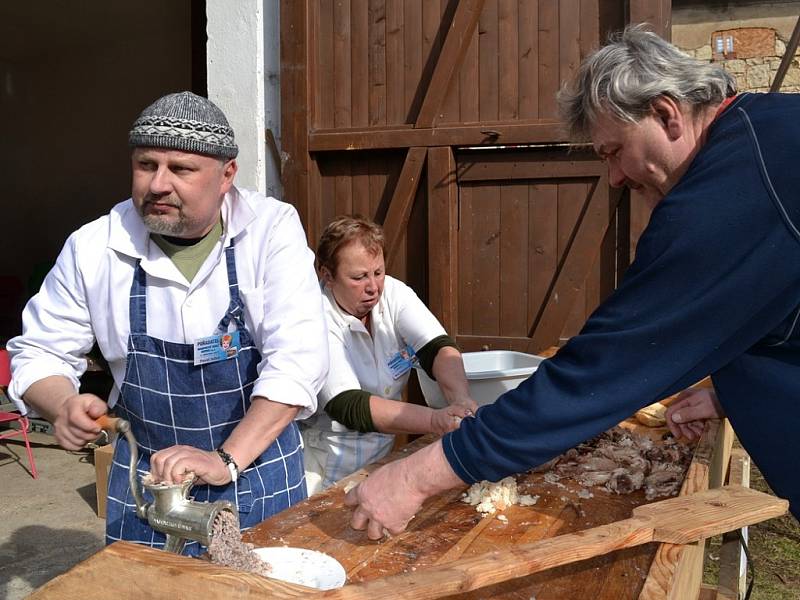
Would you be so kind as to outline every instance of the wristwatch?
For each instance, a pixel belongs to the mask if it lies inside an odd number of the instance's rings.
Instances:
[[[239,476],[239,471],[238,466],[230,454],[225,451],[221,446],[215,450],[227,467],[230,473],[231,477],[231,482],[237,481]]]

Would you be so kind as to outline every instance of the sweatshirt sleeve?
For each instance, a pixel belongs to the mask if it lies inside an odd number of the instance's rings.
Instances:
[[[453,470],[466,482],[497,479],[535,467],[625,419],[641,407],[682,390],[732,361],[783,322],[794,310],[800,297],[800,247],[796,230],[786,219],[757,159],[758,150],[740,136],[720,135],[698,155],[684,178],[656,208],[639,245],[636,258],[618,289],[595,311],[582,330],[553,358],[544,362],[530,378],[491,405],[480,408],[474,419],[464,419],[459,429],[443,437],[444,452]]]

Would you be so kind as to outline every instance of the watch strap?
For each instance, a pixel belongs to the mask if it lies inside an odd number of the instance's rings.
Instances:
[[[231,481],[233,482],[237,480],[239,476],[239,470],[238,466],[232,456],[228,453],[221,447],[216,449],[217,454],[218,454],[228,469],[231,475]]]

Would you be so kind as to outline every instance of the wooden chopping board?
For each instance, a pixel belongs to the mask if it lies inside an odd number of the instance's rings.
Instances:
[[[543,474],[529,473],[517,477],[520,492],[540,496],[538,503],[530,507],[513,506],[502,513],[508,521],[481,516],[474,507],[461,502],[462,491],[451,491],[428,501],[403,534],[378,542],[368,541],[364,533],[349,528],[350,509],[343,505],[345,487],[349,481],[362,479],[377,465],[258,525],[247,533],[246,539],[258,546],[288,545],[318,550],[333,556],[345,566],[349,582],[367,581],[461,558],[477,556],[492,550],[503,549],[624,519],[630,516],[633,508],[647,502],[642,492],[619,496],[598,488],[591,488],[593,498],[578,497],[581,486],[565,481],[553,484],[545,482]],[[530,600],[591,598],[595,600],[637,598],[657,550],[658,544],[648,544],[495,585],[460,596],[467,599],[490,598]],[[391,460],[422,447],[434,438],[426,436],[385,460]],[[648,431],[657,440],[663,431]]]

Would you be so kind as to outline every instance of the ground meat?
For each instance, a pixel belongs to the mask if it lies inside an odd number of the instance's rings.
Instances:
[[[242,571],[254,573],[267,577],[272,571],[272,566],[260,559],[253,551],[253,545],[242,541],[238,521],[232,512],[223,510],[218,513],[212,526],[212,535],[211,542],[208,548],[208,553],[214,563]]]

